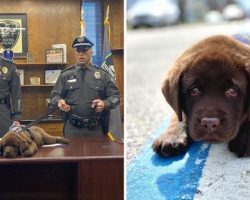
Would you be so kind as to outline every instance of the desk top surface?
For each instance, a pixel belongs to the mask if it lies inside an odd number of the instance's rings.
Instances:
[[[9,164],[13,162],[16,163],[29,163],[50,162],[77,162],[85,160],[89,160],[116,159],[121,160],[124,156],[123,154],[124,150],[123,149],[124,145],[116,143],[111,141],[106,137],[67,137],[71,142],[67,145],[47,145],[40,147],[35,155],[31,157],[24,157],[6,158],[0,157],[0,164]]]

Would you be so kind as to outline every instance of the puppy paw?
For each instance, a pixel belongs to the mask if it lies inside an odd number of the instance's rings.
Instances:
[[[56,142],[56,143],[65,144],[69,144],[69,140],[65,138],[61,137],[57,137]]]
[[[236,154],[239,158],[242,157],[249,157],[250,155],[250,138],[249,134],[250,126],[250,122],[245,122],[240,128],[240,129],[236,137],[228,143],[228,147],[230,151]]]
[[[19,148],[20,155],[24,155],[24,153],[29,147],[28,143],[26,141],[22,141],[21,143],[20,141]]]
[[[37,152],[37,148],[32,149],[34,148],[29,148],[25,150],[23,154],[23,156],[28,157],[32,156]]]
[[[176,135],[172,135],[164,134],[162,135],[158,138],[154,140],[152,147],[155,152],[159,155],[165,157],[174,156],[179,155],[185,152],[186,152],[187,149],[189,144],[189,140],[187,135],[186,132],[183,132],[183,133]]]
[[[246,140],[242,141],[244,140],[233,140],[229,142],[228,145],[229,150],[237,155],[239,158],[244,157],[249,157],[250,155],[250,141]]]
[[[26,149],[23,153],[23,156],[28,157],[33,155],[33,153],[30,149]]]

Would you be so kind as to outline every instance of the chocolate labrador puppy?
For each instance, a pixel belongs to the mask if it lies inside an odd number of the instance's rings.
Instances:
[[[28,131],[14,132],[9,131],[11,132],[6,133],[0,141],[0,153],[5,157],[14,157],[19,155],[24,156],[31,156],[35,154],[40,146],[47,144],[53,144],[57,143],[64,144],[68,144],[70,140],[60,137],[58,137],[52,136],[45,132],[42,128],[34,126],[31,126]]]
[[[165,156],[177,155],[185,152],[192,141],[202,141],[210,143],[229,142],[229,149],[240,157],[250,155],[250,134],[249,111],[250,77],[250,48],[230,37],[220,35],[207,38],[198,43],[186,51],[176,62],[169,72],[167,77],[163,84],[162,91],[167,101],[173,109],[175,113],[166,132],[154,141],[153,146],[154,151],[160,155]]]

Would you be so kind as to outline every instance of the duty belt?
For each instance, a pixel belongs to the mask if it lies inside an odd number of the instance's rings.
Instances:
[[[3,98],[0,98],[0,104],[7,104],[7,97]]]
[[[69,117],[69,121],[74,127],[81,128],[87,128],[91,129],[95,128],[98,124],[99,121],[99,117],[96,116],[91,118],[85,118],[78,116],[74,114],[70,114]]]

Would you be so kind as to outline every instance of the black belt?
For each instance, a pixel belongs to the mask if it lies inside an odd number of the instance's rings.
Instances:
[[[6,97],[4,98],[0,98],[0,104],[7,104],[7,98]]]
[[[98,126],[99,121],[99,117],[96,116],[91,118],[85,118],[78,116],[74,114],[70,114],[68,118],[70,123],[75,127],[80,128],[87,128],[92,129],[96,127],[97,126]]]

